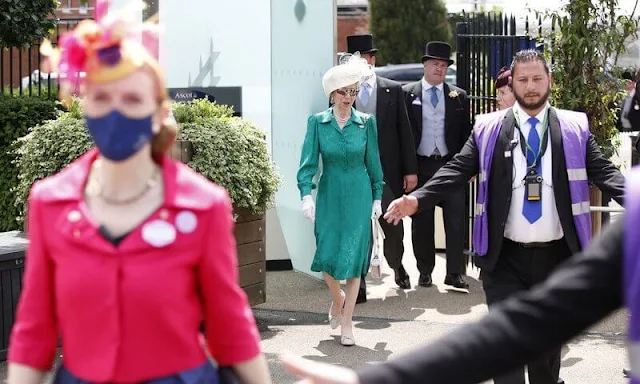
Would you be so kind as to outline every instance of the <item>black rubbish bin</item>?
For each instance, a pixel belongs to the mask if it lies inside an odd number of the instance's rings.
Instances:
[[[0,361],[6,360],[10,334],[14,321],[17,303],[22,289],[22,277],[24,270],[24,261],[25,251],[28,242],[24,233],[17,231],[0,233],[0,307],[2,311],[0,318]]]

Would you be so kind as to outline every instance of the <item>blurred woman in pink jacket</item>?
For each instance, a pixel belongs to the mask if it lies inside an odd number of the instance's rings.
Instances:
[[[27,252],[24,286],[9,344],[9,384],[39,384],[52,364],[60,336],[63,347],[63,363],[54,380],[58,384],[119,383],[219,383],[219,371],[209,363],[205,347],[220,366],[231,367],[241,383],[270,383],[268,368],[260,350],[259,334],[245,294],[238,285],[231,205],[227,192],[166,155],[176,138],[176,125],[168,116],[168,98],[162,74],[155,58],[135,38],[142,31],[144,41],[153,41],[151,32],[108,15],[99,22],[87,20],[60,39],[60,52],[44,49],[64,81],[63,94],[69,92],[81,72],[87,73],[82,89],[87,127],[96,147],[57,174],[33,184],[28,203],[28,232],[30,243]],[[204,319],[205,343],[200,336],[200,326]]]

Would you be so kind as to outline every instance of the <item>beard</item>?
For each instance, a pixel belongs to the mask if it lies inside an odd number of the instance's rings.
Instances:
[[[549,86],[545,93],[541,96],[539,100],[533,102],[529,102],[525,101],[525,96],[538,96],[533,94],[529,94],[521,95],[516,92],[514,87],[513,92],[515,98],[519,105],[526,109],[531,110],[535,110],[541,107],[547,103],[551,90],[551,86]]]

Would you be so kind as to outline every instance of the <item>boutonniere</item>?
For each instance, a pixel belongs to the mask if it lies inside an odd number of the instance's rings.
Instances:
[[[459,95],[457,91],[453,90],[451,90],[448,95],[451,98],[455,98],[459,96],[457,95]]]

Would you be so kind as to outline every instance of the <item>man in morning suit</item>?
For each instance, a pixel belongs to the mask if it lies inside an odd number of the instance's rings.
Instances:
[[[390,202],[406,193],[411,192],[417,185],[418,180],[415,147],[403,97],[403,92],[400,84],[394,81],[374,75],[361,84],[359,95],[355,102],[355,109],[372,115],[376,118],[378,133],[378,142],[385,183],[382,199],[382,209],[386,209]],[[390,267],[394,270],[396,284],[403,289],[411,289],[409,277],[402,264],[402,258],[404,251],[403,239],[404,235],[403,227],[391,225],[381,217],[380,222],[385,234],[384,245],[384,254]],[[371,66],[375,67],[377,49],[373,47],[373,35],[352,35],[347,37],[348,54],[358,52]],[[366,302],[366,285],[363,277],[357,302]]]
[[[391,203],[384,218],[397,223],[404,216],[430,208],[466,183],[471,176],[478,174],[479,183],[474,222],[473,244],[490,312],[501,301],[544,281],[557,266],[572,255],[586,248],[591,236],[591,221],[589,201],[589,181],[622,204],[625,180],[621,173],[604,157],[590,132],[587,117],[584,113],[558,109],[549,106],[548,101],[552,80],[548,65],[543,55],[535,50],[517,52],[511,66],[512,86],[517,103],[511,108],[477,117],[473,132],[461,152],[437,172],[431,180],[411,194]],[[557,348],[541,359],[528,363],[528,375],[530,384],[556,383],[559,375],[561,349]],[[496,384],[524,384],[524,366],[494,380]]]
[[[448,67],[454,62],[450,59],[451,49],[448,43],[434,41],[426,44],[426,54],[421,58],[424,65],[424,77],[419,81],[404,85],[405,99],[416,146],[418,169],[418,184],[423,185],[463,147],[471,131],[469,102],[465,91],[444,82]],[[463,238],[465,233],[465,191],[463,184],[457,188],[449,190],[447,198],[437,202],[442,207],[446,240],[447,274],[444,283],[460,289],[468,289],[468,285],[463,278],[465,271]],[[425,287],[432,286],[431,274],[435,265],[435,245],[434,206],[430,206],[412,217],[412,238],[414,252],[420,274],[418,285]]]

